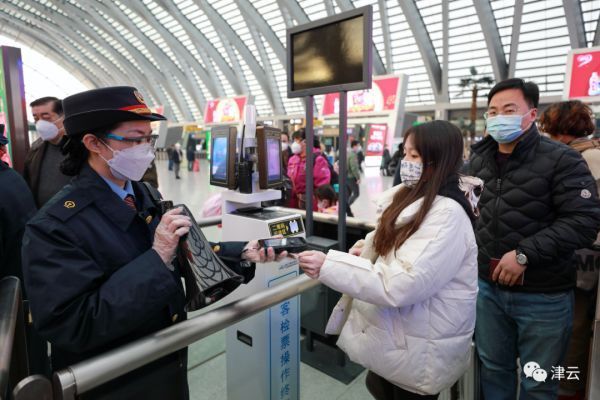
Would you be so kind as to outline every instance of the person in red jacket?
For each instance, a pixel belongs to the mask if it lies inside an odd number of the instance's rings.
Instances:
[[[300,144],[301,148],[299,153],[293,155],[288,162],[288,175],[292,183],[292,194],[290,202],[290,206],[294,208],[305,208],[306,192],[306,142],[304,134],[302,134],[302,140]],[[319,140],[315,138],[313,144],[313,155],[314,159],[313,168],[313,190],[324,184],[330,184],[331,175],[327,159],[321,153]],[[313,198],[313,210],[317,212],[317,203],[316,198]]]

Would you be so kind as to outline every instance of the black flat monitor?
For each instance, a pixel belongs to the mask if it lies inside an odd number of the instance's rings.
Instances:
[[[236,152],[237,130],[235,127],[225,126],[211,128],[210,181],[210,185],[225,187],[229,189],[236,189],[236,184],[235,168],[236,160]]]
[[[288,97],[290,98],[344,91],[358,90],[371,88],[372,72],[372,6],[366,6],[295,27],[287,30],[287,61]]]
[[[266,189],[280,186],[283,182],[281,139],[281,130],[266,126],[259,126],[256,131],[257,153],[257,167],[259,174],[259,189]]]

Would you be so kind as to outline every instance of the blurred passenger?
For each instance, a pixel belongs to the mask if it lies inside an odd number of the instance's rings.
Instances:
[[[166,150],[168,158],[168,170],[171,171],[173,170],[173,160],[174,144],[171,144]]]
[[[475,178],[459,178],[458,170],[462,164],[462,136],[458,128],[445,121],[434,121],[411,128],[405,133],[406,155],[401,165],[404,183],[385,192],[387,206],[376,229],[352,247],[349,254],[333,250],[326,253],[307,251],[299,254],[300,265],[307,275],[344,294],[331,315],[326,333],[340,335],[337,343],[352,360],[368,368],[367,387],[375,399],[436,399],[439,393],[454,384],[469,367],[477,294],[477,248],[472,224],[476,217],[477,196],[473,192],[482,182]]]
[[[183,153],[181,149],[181,144],[179,143],[175,143],[173,150],[173,166],[175,174],[176,179],[180,179],[179,173],[180,171],[180,165],[182,161],[183,155]]]
[[[150,166],[144,174],[141,180],[142,182],[146,182],[156,189],[158,189],[158,174],[156,164],[153,160]]]
[[[67,156],[61,167],[66,174],[75,176],[72,182],[43,207],[26,226],[22,250],[25,285],[30,298],[33,321],[38,332],[52,343],[52,366],[55,371],[98,355],[177,323],[185,319],[185,295],[175,254],[180,238],[188,233],[191,222],[178,208],[162,213],[148,187],[138,182],[154,158],[151,122],[165,119],[162,115],[151,113],[138,91],[131,87],[109,87],[82,92],[68,97],[64,100],[68,141],[65,146]],[[166,399],[187,400],[189,396],[187,381],[187,348],[163,357],[85,393],[83,399]],[[245,263],[272,261],[276,259],[271,248],[265,252],[256,241],[220,243],[214,250],[229,266],[248,280],[252,278],[254,267]]]
[[[281,141],[282,155],[282,159],[283,171],[285,175],[287,175],[287,171],[288,165],[289,160],[292,155],[292,151],[289,145],[289,136],[287,132],[281,132]]]
[[[350,150],[347,155],[347,176],[348,198],[348,205],[352,205],[357,198],[359,197],[360,193],[359,184],[360,186],[360,173],[358,157],[358,153],[360,149],[360,143],[355,140],[351,142],[351,146]]]
[[[393,187],[399,184],[402,182],[399,167],[400,161],[404,156],[404,150],[403,143],[400,143],[397,150],[392,157],[392,160],[389,167],[391,172],[394,174]]]
[[[583,399],[585,395],[589,362],[589,353],[594,316],[599,271],[597,267],[600,263],[600,235],[590,248],[576,250],[577,285],[574,292],[575,296],[573,326],[572,334],[564,364],[568,366],[578,366],[581,372],[580,379],[561,380],[560,391],[562,395],[559,399]],[[540,128],[542,132],[549,134],[551,138],[570,146],[581,154],[588,166],[596,182],[597,188],[600,188],[600,141],[596,139],[588,139],[595,129],[593,114],[590,108],[580,101],[568,101],[551,104],[543,113],[540,119]]]
[[[381,174],[384,176],[389,176],[390,174],[389,169],[389,165],[391,161],[391,157],[389,149],[385,147],[383,152],[382,157],[380,168]]]
[[[33,142],[24,162],[24,178],[31,190],[38,208],[42,206],[70,181],[70,177],[60,172],[60,165],[64,158],[62,151],[62,145],[64,144],[63,109],[61,100],[55,97],[42,97],[30,103],[31,109],[36,126],[36,130],[40,138]]]
[[[362,165],[365,160],[365,156],[362,147],[362,146],[359,141],[358,144],[359,142],[358,148],[356,152],[359,171],[361,173],[363,173],[364,172],[362,166]]]
[[[21,258],[21,244],[26,223],[36,213],[36,207],[32,194],[23,178],[2,160],[2,155],[7,154],[7,146],[9,142],[4,133],[4,125],[0,123],[0,254],[0,279],[9,276],[14,276],[20,279],[25,308],[25,314],[28,315],[28,296],[25,290],[23,278]],[[30,374],[41,374],[49,378],[51,377],[49,360],[46,341],[39,337],[26,317],[27,348]]]
[[[485,399],[515,399],[517,391],[517,358],[521,362],[520,399],[557,399],[559,380],[533,378],[529,369],[536,365],[550,376],[552,367],[562,366],[572,329],[573,311],[573,289],[576,283],[576,272],[572,262],[575,250],[590,246],[596,238],[600,225],[600,203],[595,182],[580,154],[576,151],[540,135],[535,123],[540,92],[536,84],[518,79],[508,79],[495,85],[488,94],[488,110],[485,114],[488,136],[473,146],[468,172],[484,180],[485,186],[481,199],[481,216],[476,231],[479,246],[479,294],[477,306],[476,342],[482,365],[481,380]]]
[[[292,197],[290,200],[290,206],[294,208],[298,208],[302,209],[306,207],[306,141],[304,137],[299,145],[300,149],[299,153],[295,153],[296,140],[292,145],[292,151],[295,154],[289,159],[288,168],[288,175],[292,182]],[[320,186],[326,184],[330,184],[331,175],[328,162],[325,157],[320,154],[320,143],[318,139],[314,137],[313,146],[313,191]],[[313,195],[313,210],[317,212],[317,202]],[[304,136],[297,136],[296,131],[293,136],[295,138]]]
[[[186,149],[186,155],[187,165],[188,171],[192,171],[195,159],[195,141],[188,139],[188,143]]]
[[[318,207],[318,211],[324,213],[329,214],[333,214],[338,215],[338,195],[332,185],[322,185],[316,189],[315,194],[317,199]],[[346,203],[346,215],[352,217],[354,216],[349,205]]]

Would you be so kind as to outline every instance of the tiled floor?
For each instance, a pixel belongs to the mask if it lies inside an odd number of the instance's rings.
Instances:
[[[226,399],[225,345],[225,332],[221,331],[193,344],[189,349],[189,382],[191,398],[197,400],[215,400]],[[175,204],[185,203],[198,217],[203,204],[208,198],[222,189],[208,185],[208,163],[202,160],[199,172],[187,172],[186,163],[182,164],[181,179],[176,181],[173,171],[167,171],[167,161],[158,160],[157,164],[159,175],[160,190],[165,198],[173,200]],[[364,372],[348,385],[342,383],[305,364],[301,364],[300,377],[300,386],[301,400],[330,400],[334,399],[355,400],[372,399],[364,384],[366,372]],[[366,169],[360,186],[361,194],[352,207],[354,214],[363,219],[374,220],[376,216],[373,202],[379,193],[391,186],[392,178],[379,176],[379,168]],[[203,229],[208,239],[216,241],[221,239],[220,229],[213,227]]]

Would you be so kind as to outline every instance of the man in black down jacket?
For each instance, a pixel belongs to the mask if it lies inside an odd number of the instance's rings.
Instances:
[[[475,338],[482,364],[481,383],[486,400],[515,399],[517,388],[516,359],[521,359],[521,399],[556,399],[559,380],[553,374],[564,358],[571,330],[573,311],[573,290],[576,280],[576,272],[573,261],[574,250],[591,245],[600,227],[600,207],[595,182],[581,156],[570,148],[540,135],[535,124],[539,95],[537,84],[519,79],[510,79],[497,84],[488,94],[487,131],[490,135],[473,147],[468,173],[484,180],[485,186],[480,202],[481,215],[476,230],[479,252],[479,290]],[[587,366],[570,366],[581,369]]]

